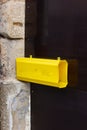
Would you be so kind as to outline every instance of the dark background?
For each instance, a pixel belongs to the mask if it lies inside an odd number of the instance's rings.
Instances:
[[[35,57],[48,58],[52,58],[56,59],[59,56],[66,59],[76,59],[78,62],[78,83],[74,88],[71,84],[68,88],[64,89],[60,89],[51,87],[43,86],[44,85],[31,84],[31,107],[32,113],[31,111],[32,130],[58,130],[56,129],[63,130],[86,130],[87,128],[87,94],[87,1],[85,0],[31,0],[33,1],[27,0],[26,3],[26,27],[25,42],[26,40],[25,56],[29,56],[31,54]],[[73,75],[73,79],[75,75],[75,73],[74,72]]]

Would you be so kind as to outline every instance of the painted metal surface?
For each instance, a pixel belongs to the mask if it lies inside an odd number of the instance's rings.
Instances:
[[[30,57],[31,58],[17,58],[16,61],[16,71],[17,71],[16,75],[17,79],[29,82],[41,84],[60,88],[65,88],[67,86],[68,82],[68,64],[66,60],[61,60],[59,57],[57,60],[45,59],[34,58]]]

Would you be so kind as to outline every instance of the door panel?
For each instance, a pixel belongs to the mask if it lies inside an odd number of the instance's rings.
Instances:
[[[86,130],[87,128],[87,93],[78,90],[68,89],[64,89],[60,90],[55,88],[46,87],[39,85],[32,84],[32,104],[32,130],[58,130],[56,129],[63,130]]]
[[[56,129],[63,130],[86,130],[87,128],[86,122],[87,114],[87,61],[87,10],[86,6],[87,2],[85,0],[81,1],[75,0],[44,0],[42,1],[38,0],[37,9],[38,14],[37,23],[37,33],[34,44],[35,57],[48,58],[56,58],[59,56],[62,58],[71,59],[75,59],[77,60],[79,65],[78,68],[79,72],[78,73],[78,84],[75,88],[71,88],[72,86],[67,87],[69,88],[64,89],[60,89],[41,85],[33,84],[31,84],[31,100],[32,108],[31,106],[32,112],[32,130],[58,130]],[[74,78],[74,73],[73,76]]]

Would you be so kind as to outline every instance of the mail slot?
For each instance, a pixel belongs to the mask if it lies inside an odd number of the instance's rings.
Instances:
[[[68,82],[68,64],[66,60],[62,60],[59,58],[55,59],[57,60],[49,59],[44,59],[36,58],[32,58],[32,56],[28,58],[17,58],[16,61],[16,76],[18,80],[26,81],[29,82],[36,83],[44,85],[56,87],[61,88],[65,88],[67,86]]]

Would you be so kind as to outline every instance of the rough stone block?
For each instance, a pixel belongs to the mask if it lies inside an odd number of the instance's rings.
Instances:
[[[15,59],[18,57],[23,57],[24,55],[24,40],[14,40],[2,39],[1,37],[0,42],[0,79],[4,80],[3,79],[11,78],[15,78]]]
[[[3,130],[30,130],[30,89],[29,84],[27,84],[19,82],[15,82],[11,83],[10,81],[7,85],[4,81],[4,85],[3,83],[0,83],[0,123],[1,127],[0,129]]]
[[[9,1],[16,1],[25,2],[25,0],[0,0],[0,4],[2,4]]]
[[[8,1],[9,0],[0,0],[0,4],[2,4]]]
[[[1,5],[0,6],[0,34],[4,36],[5,37],[14,38],[12,39],[19,38],[24,38],[24,31],[25,33],[24,29],[25,15],[25,2],[18,1],[14,1],[13,0],[9,1]]]

